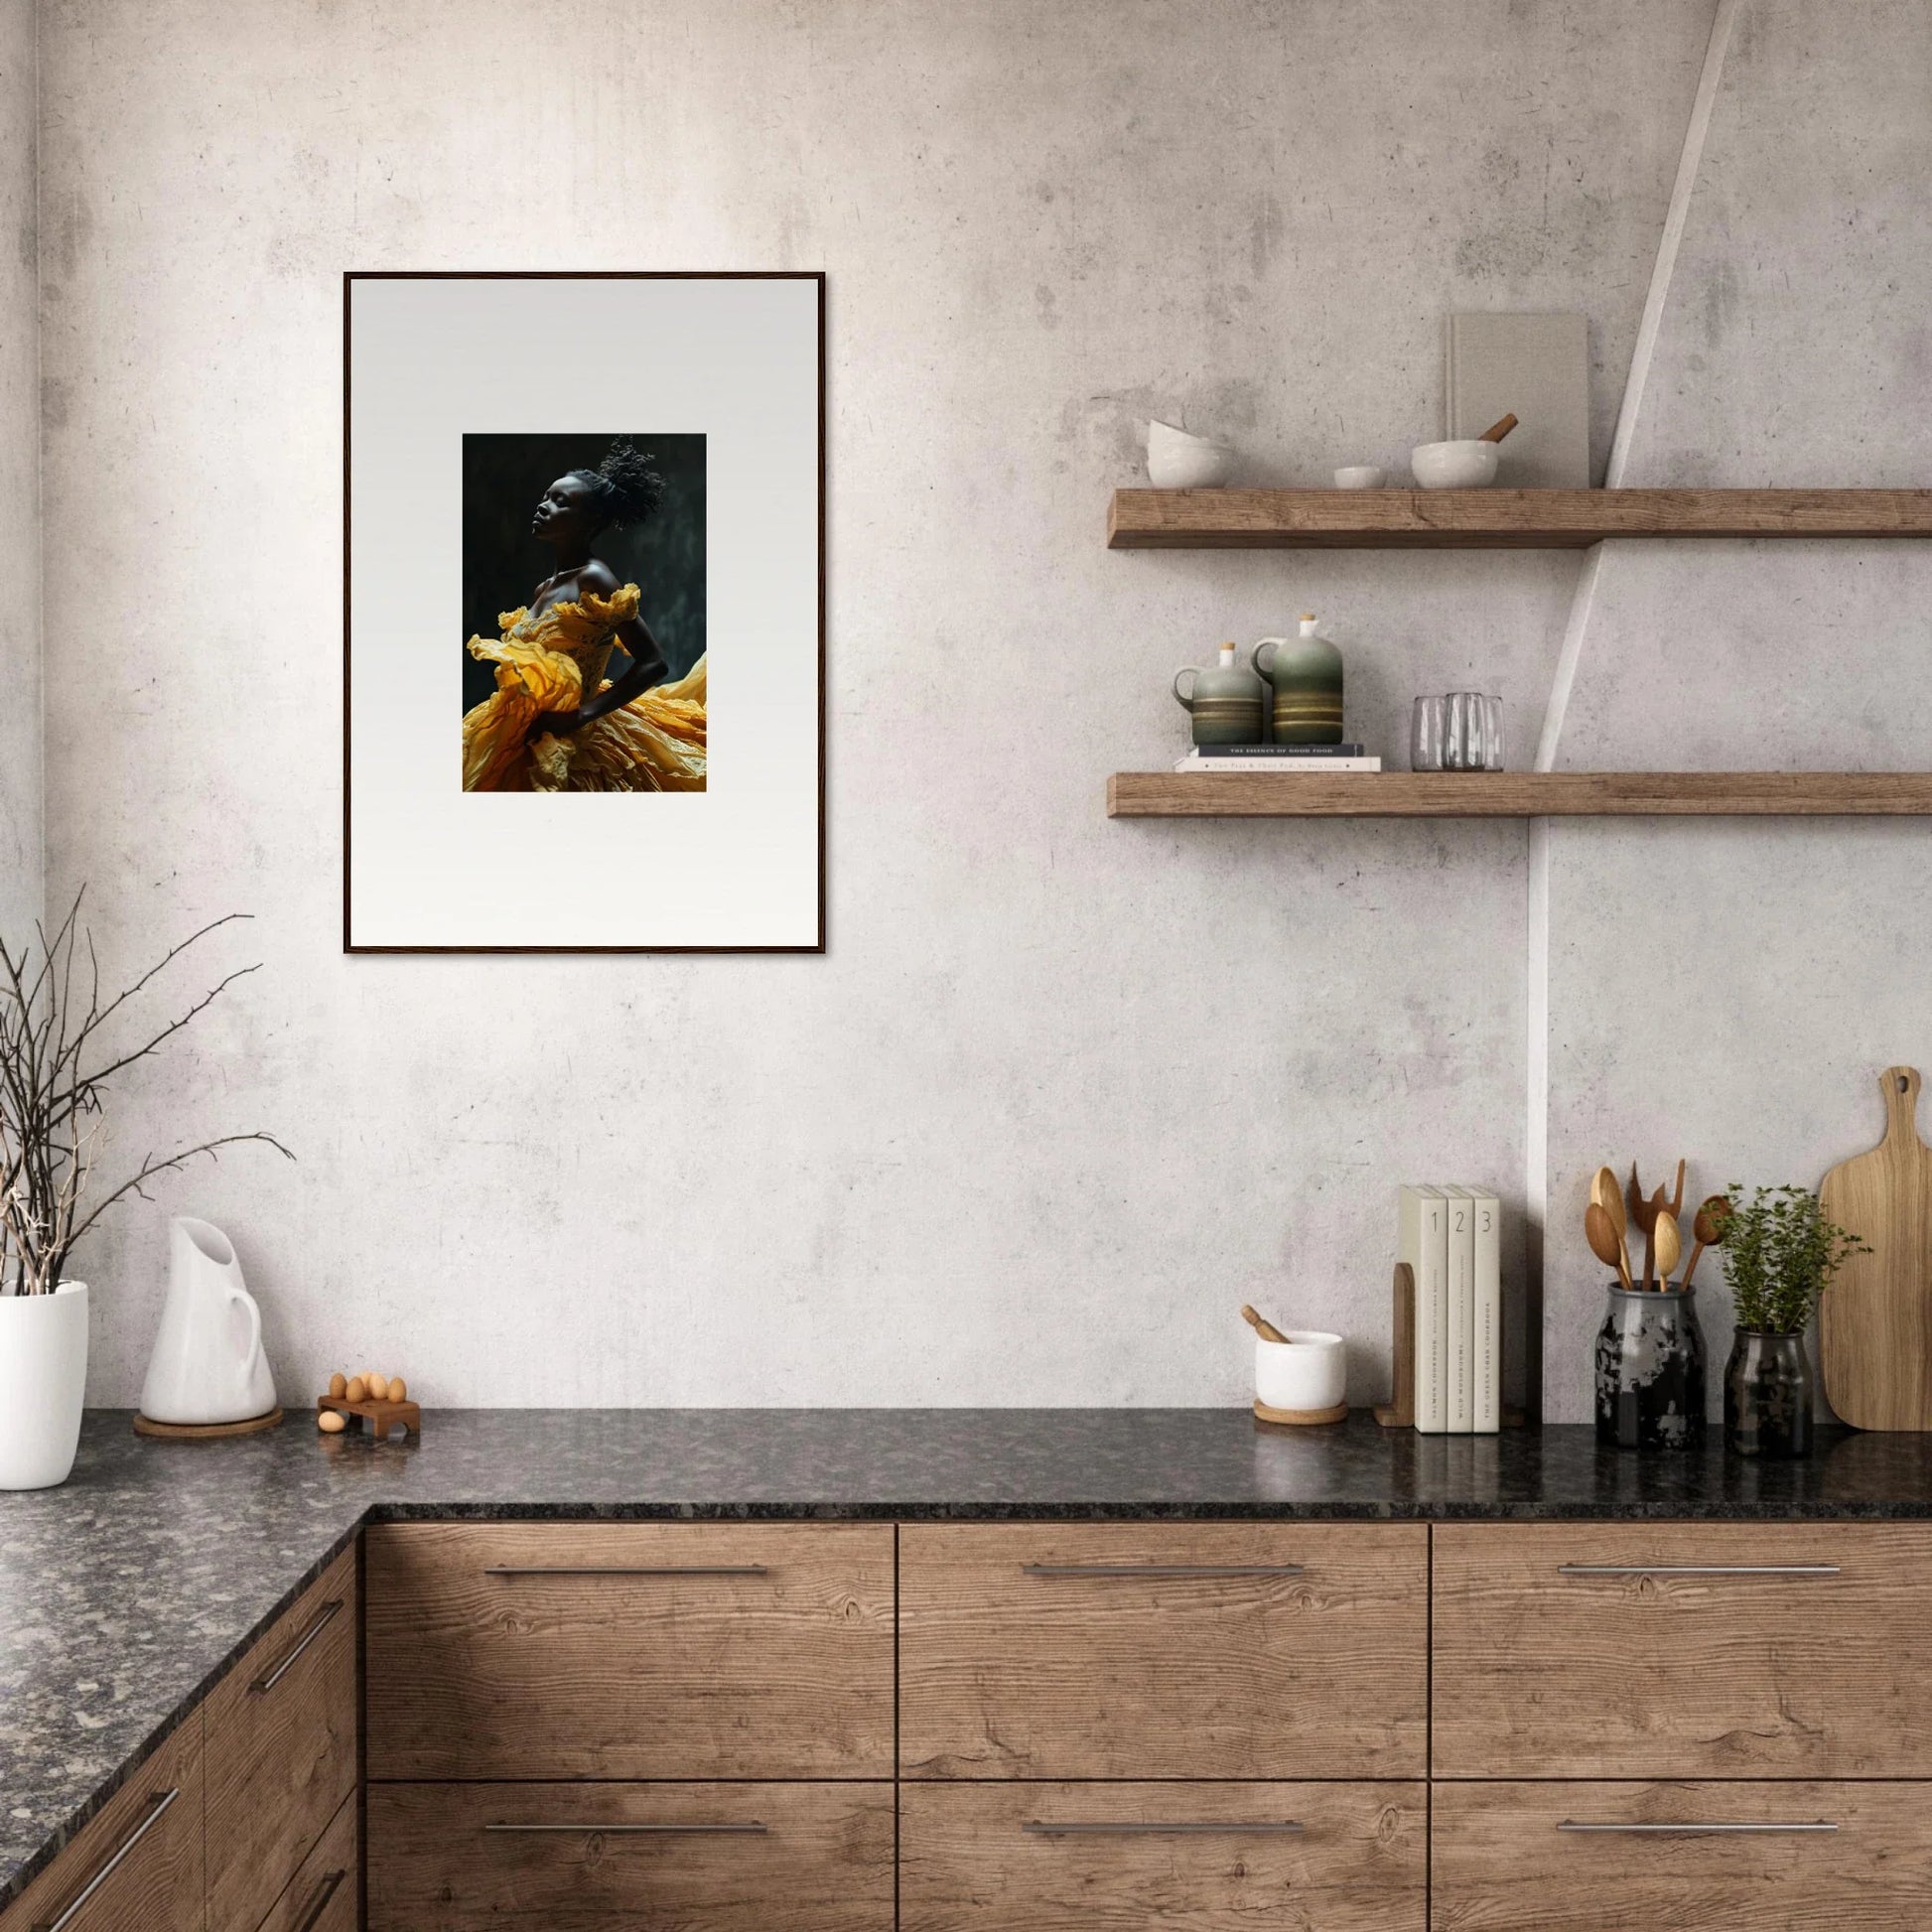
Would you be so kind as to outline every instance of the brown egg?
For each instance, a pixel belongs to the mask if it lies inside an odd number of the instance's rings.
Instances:
[[[343,1433],[346,1426],[346,1420],[343,1414],[334,1410],[321,1412],[318,1417],[318,1429],[325,1434],[333,1435]]]
[[[367,1388],[363,1377],[358,1375],[348,1379],[343,1399],[352,1403],[358,1403],[367,1399]]]
[[[402,1377],[396,1376],[388,1379],[388,1400],[399,1403],[406,1400],[406,1383]]]
[[[328,1391],[330,1398],[340,1400],[345,1398],[346,1380],[343,1372],[336,1372],[330,1377]]]
[[[368,1400],[383,1401],[388,1399],[388,1379],[379,1373],[371,1373],[365,1377]]]

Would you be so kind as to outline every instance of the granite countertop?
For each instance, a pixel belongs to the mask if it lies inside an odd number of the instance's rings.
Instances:
[[[432,1411],[420,1442],[320,1438],[301,1416],[267,1435],[208,1445],[136,1439],[125,1411],[89,1414],[72,1479],[62,1489],[0,1496],[0,1905],[4,1906],[367,1521],[425,1518],[946,1519],[1932,1519],[1932,1437],[1825,1432],[1817,1456],[1802,1464],[1743,1464],[1714,1445],[1693,1457],[1643,1457],[1598,1449],[1588,1428],[1560,1427],[1457,1440],[1382,1431],[1366,1416],[1305,1433],[1260,1429],[1245,1410]]]

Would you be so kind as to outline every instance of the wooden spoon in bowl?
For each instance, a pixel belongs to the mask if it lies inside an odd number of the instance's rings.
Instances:
[[[1241,1315],[1255,1330],[1260,1337],[1271,1342],[1284,1343],[1290,1338],[1250,1306],[1242,1305]]]
[[[1480,441],[1499,444],[1518,424],[1518,418],[1512,413],[1507,413],[1476,439]]]
[[[1592,1200],[1586,1209],[1586,1236],[1592,1253],[1600,1261],[1615,1268],[1622,1286],[1627,1290],[1633,1286],[1623,1240],[1609,1213],[1598,1201]]]

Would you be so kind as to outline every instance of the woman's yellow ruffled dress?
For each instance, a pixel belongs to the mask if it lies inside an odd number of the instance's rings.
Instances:
[[[495,662],[496,692],[465,715],[463,726],[463,785],[466,790],[695,791],[706,788],[706,657],[680,680],[653,688],[566,738],[545,733],[532,745],[525,741],[539,713],[576,711],[589,696],[610,687],[602,672],[613,650],[615,627],[636,615],[639,587],[627,582],[607,600],[588,592],[581,600],[557,603],[532,620],[526,607],[500,616],[498,640],[472,636],[467,647],[478,659]]]

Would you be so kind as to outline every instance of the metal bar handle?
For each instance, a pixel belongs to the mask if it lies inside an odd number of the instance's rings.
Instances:
[[[1265,1565],[1160,1564],[1028,1564],[1021,1566],[1023,1575],[1035,1578],[1195,1578],[1296,1577],[1305,1574],[1305,1566],[1297,1564]]]
[[[731,1576],[759,1577],[770,1574],[766,1565],[708,1566],[492,1566],[484,1569],[483,1575],[500,1578],[538,1577],[632,1577]]]
[[[482,1830],[490,1834],[661,1835],[766,1835],[769,1829],[764,1823],[757,1821],[729,1822],[701,1822],[621,1823],[485,1823]]]
[[[65,1932],[100,1887],[129,1856],[180,1795],[180,1788],[150,1794],[150,1809],[141,1821],[96,1870],[81,1889],[54,1921],[30,1928],[30,1932]]]
[[[262,1695],[270,1693],[344,1606],[343,1599],[332,1599],[324,1604],[320,1612],[302,1636],[277,1666],[266,1676],[250,1683],[248,1687],[251,1693]]]
[[[1582,1577],[1670,1576],[1710,1577],[1726,1576],[1822,1577],[1842,1575],[1841,1566],[1824,1564],[1760,1565],[1684,1565],[1662,1564],[1614,1565],[1565,1564],[1559,1566],[1559,1575]]]
[[[1055,1822],[1029,1820],[1021,1827],[1026,1834],[1052,1837],[1066,1836],[1212,1835],[1300,1834],[1307,1828],[1301,1822],[1281,1820],[1158,1822],[1131,1821],[1109,1822]]]
[[[1654,1823],[1599,1823],[1565,1820],[1557,1826],[1558,1832],[1587,1834],[1760,1835],[1811,1834],[1834,1834],[1841,1828],[1836,1823],[1820,1821],[1804,1822],[1676,1822]]]
[[[345,1869],[338,1869],[325,1875],[293,1932],[313,1932],[335,1894],[347,1874]]]

